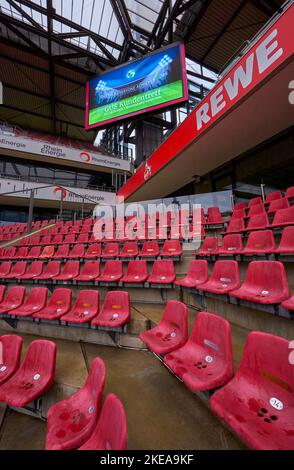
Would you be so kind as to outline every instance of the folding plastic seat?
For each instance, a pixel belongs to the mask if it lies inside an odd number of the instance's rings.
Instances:
[[[195,255],[200,256],[207,256],[217,254],[218,250],[218,241],[217,237],[206,237],[202,245],[200,250],[194,253]]]
[[[294,225],[294,205],[290,207],[285,209],[280,209],[276,211],[274,217],[271,227],[279,227],[289,225]]]
[[[0,304],[0,314],[5,313],[6,313],[10,310],[17,308],[22,305],[24,298],[26,290],[27,289],[23,286],[15,286],[11,287],[5,298]]]
[[[26,258],[28,259],[32,259],[39,258],[41,253],[42,247],[40,246],[34,246],[31,248],[30,249]]]
[[[208,280],[208,264],[207,260],[192,260],[190,264],[189,269],[187,275],[183,279],[175,281],[176,285],[189,288],[198,287],[196,286],[203,283]]]
[[[52,244],[62,244],[63,242],[63,235],[61,234],[57,234],[53,236],[52,240]]]
[[[2,258],[5,259],[13,259],[15,257],[16,253],[16,247],[13,246],[13,247],[6,248],[4,252],[4,254]]]
[[[25,273],[27,265],[27,262],[25,261],[17,261],[12,267],[11,271],[6,275],[4,277],[2,273],[2,278],[9,279],[15,279],[19,277]]]
[[[254,302],[264,304],[276,304],[281,302],[289,297],[289,290],[284,265],[278,261],[253,261],[249,263],[244,282],[240,288],[230,292],[230,296],[251,302]]]
[[[75,242],[76,244],[80,243],[80,244],[84,243],[82,244],[86,244],[90,241],[88,240],[89,238],[89,234],[87,233],[80,233],[77,237],[77,238]]]
[[[181,257],[182,255],[182,249],[181,244],[179,240],[166,240],[163,245],[162,249],[160,253],[160,256],[165,257]]]
[[[273,253],[275,249],[275,242],[273,232],[270,230],[265,230],[263,231],[251,232],[248,237],[247,242],[242,254],[247,255],[262,254],[266,254]]]
[[[285,196],[288,199],[293,199],[294,197],[294,186],[287,188]]]
[[[93,224],[93,220],[90,216],[89,218],[84,219],[83,224],[84,225],[91,225]]]
[[[75,239],[76,235],[71,233],[66,235],[65,234],[64,241],[63,243],[68,244],[73,244],[75,243]]]
[[[115,258],[119,256],[119,244],[117,243],[106,243],[104,246],[101,257],[104,258]]]
[[[155,261],[154,261],[151,273],[147,280],[150,284],[170,284],[174,282],[176,277],[175,274],[174,265],[172,260],[157,260]]]
[[[45,287],[35,287],[32,288],[23,304],[19,307],[9,311],[8,313],[15,316],[20,317],[27,317],[32,315],[38,311],[43,309],[45,307],[47,299],[48,289]]]
[[[81,228],[80,233],[87,233],[87,234],[91,232],[92,230],[92,228],[90,224],[86,224],[86,225],[84,224]]]
[[[78,244],[73,247],[70,252],[67,256],[64,256],[64,258],[83,258],[85,253],[85,246],[82,244]]]
[[[288,226],[283,229],[282,235],[281,237],[279,246],[274,251],[275,253],[286,254],[294,254],[294,226]]]
[[[123,275],[123,268],[122,261],[118,260],[108,260],[105,264],[103,274],[100,275],[96,280],[100,282],[118,282],[121,278]]]
[[[159,254],[159,246],[157,241],[147,241],[143,243],[142,248],[140,253],[140,257],[143,258],[153,258],[158,256]]]
[[[101,240],[99,239],[97,239],[97,234],[93,233],[90,235],[89,242],[89,243],[93,243],[91,244],[98,243],[96,242]]]
[[[219,248],[218,255],[236,255],[241,253],[243,249],[242,238],[243,237],[239,234],[230,234],[232,235],[227,235],[223,237],[222,244],[223,245]]]
[[[18,246],[29,246],[29,241],[30,241],[28,237],[24,237],[26,238],[22,238],[15,244]],[[4,242],[4,237],[3,240]]]
[[[250,207],[248,212],[247,217],[251,217],[255,215],[264,214],[266,214],[266,212],[264,204],[258,204]]]
[[[218,225],[219,224],[223,224],[224,222],[223,218],[218,207],[209,207],[207,211],[208,216],[207,223],[208,224]]]
[[[21,337],[16,335],[10,334],[0,336],[1,357],[0,362],[0,386],[10,378],[17,370],[19,366],[20,360],[23,341]]]
[[[93,281],[99,276],[100,272],[100,265],[99,261],[90,260],[85,262],[79,275],[73,280],[77,281]]]
[[[133,260],[128,263],[128,264],[126,272],[122,278],[121,279],[122,282],[129,283],[142,283],[146,281],[148,276],[148,272],[147,263],[145,260]]]
[[[44,308],[33,314],[33,318],[37,318],[45,320],[53,320],[58,319],[69,311],[71,307],[72,295],[72,290],[67,288],[56,288],[53,292],[51,297],[48,303]]]
[[[285,198],[282,198],[271,201],[268,209],[268,213],[274,213],[278,210],[283,209],[290,207],[289,204],[288,200],[285,196]]]
[[[68,258],[69,257],[69,253],[70,247],[68,244],[63,244],[58,246],[57,250],[52,258],[60,259],[64,258]]]
[[[31,342],[28,348],[23,362],[15,374],[6,382],[0,388],[0,400],[11,406],[23,407],[41,396],[50,389],[54,382],[56,362],[56,343],[46,340],[36,340]]]
[[[215,262],[210,278],[207,282],[196,287],[198,290],[218,294],[226,294],[232,290],[237,289],[240,285],[240,277],[239,273],[238,262],[233,260],[220,260]]]
[[[34,279],[42,273],[43,267],[43,262],[41,261],[33,261],[30,265],[25,273],[20,276],[17,277],[18,279],[23,280],[27,280]]]
[[[235,210],[235,208],[231,216],[231,219],[236,219],[245,218],[246,216],[246,210],[245,208],[243,209]]]
[[[248,203],[248,208],[252,207],[254,205],[259,205],[263,203],[262,198],[260,197],[254,197],[256,198],[252,198]]]
[[[101,256],[101,244],[99,243],[95,243],[90,245],[89,245],[87,250],[84,256],[84,258],[100,258]]]
[[[263,230],[267,228],[269,225],[268,217],[266,213],[262,213],[264,214],[260,214],[254,215],[249,219],[247,227],[242,230],[244,231],[259,230]]]
[[[54,255],[55,248],[54,245],[48,245],[44,247],[42,253],[40,254],[40,258],[52,258]]]
[[[17,252],[14,257],[16,259],[21,259],[26,258],[28,254],[28,249],[29,251],[28,247],[20,247],[17,251]]]
[[[53,278],[54,280],[59,281],[68,281],[73,279],[79,275],[79,261],[77,260],[73,260],[65,263],[63,270],[59,275]]]
[[[110,451],[115,450],[126,450],[127,440],[127,427],[125,410],[122,403],[115,394],[108,394],[106,398],[97,424],[92,435],[78,450],[106,450]]]
[[[262,332],[251,332],[248,336],[240,366],[232,380],[213,394],[210,401],[212,410],[253,449],[264,450],[292,450],[294,446],[293,419],[294,399],[294,371],[289,359],[289,341],[283,338]]]
[[[4,285],[0,285],[0,303],[1,303],[4,297],[5,292],[6,290],[6,286]]]
[[[34,236],[30,238],[29,242],[29,246],[41,245],[40,244],[40,236],[38,235],[36,236]]]
[[[0,278],[6,278],[6,276],[10,273],[12,266],[12,262],[10,261],[5,261],[1,263],[0,268]]]
[[[40,240],[40,244],[43,245],[47,245],[51,243],[51,239],[52,239],[51,235],[46,235],[48,236],[43,236]]]
[[[45,267],[44,272],[36,277],[35,279],[40,280],[47,280],[54,279],[60,274],[61,266],[61,262],[59,261],[49,261]]]
[[[112,291],[107,293],[104,302],[103,306],[100,313],[93,319],[91,323],[92,325],[108,327],[117,328],[121,327],[126,324],[130,321],[130,299],[128,291]]]
[[[80,233],[81,226],[79,225],[74,224],[71,230],[71,233],[76,233],[74,234]]]
[[[61,317],[61,322],[78,323],[87,323],[91,321],[99,312],[99,292],[96,290],[81,290],[78,294],[77,298],[75,302],[70,311]]]
[[[164,358],[164,363],[193,391],[206,391],[215,389],[224,385],[233,377],[233,363],[231,337],[231,329],[228,321],[214,314],[206,312],[199,312],[195,321],[192,333],[184,346],[171,353],[167,354]]]
[[[238,233],[239,233],[245,229],[245,223],[243,218],[237,219],[233,219],[231,218],[228,226],[226,232],[223,232],[223,234]]]
[[[294,310],[294,296],[293,294],[290,298],[282,302],[281,305],[282,307],[292,311]]]
[[[273,202],[271,201],[277,200],[281,198],[282,198],[282,194],[281,191],[274,191],[276,192],[272,192],[268,194],[267,193],[266,200],[265,202],[268,203]]]
[[[139,251],[138,248],[138,243],[135,241],[130,241],[132,242],[128,242],[124,243],[124,244],[121,251],[119,255],[120,258],[133,258],[137,256]]]
[[[50,408],[48,412],[48,426],[46,440],[46,450],[65,450],[76,449],[87,441],[91,436],[95,428],[101,410],[102,398],[105,382],[106,371],[104,362],[98,356],[93,360],[88,377],[84,386],[71,396],[57,403]]]
[[[157,354],[163,355],[173,351],[179,348],[185,344],[187,340],[188,335],[187,312],[187,306],[181,302],[173,300],[169,300],[166,305],[161,321],[157,326],[149,330],[140,333],[140,338],[147,346],[150,350]]]

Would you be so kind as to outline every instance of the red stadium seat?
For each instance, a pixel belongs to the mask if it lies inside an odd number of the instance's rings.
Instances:
[[[291,199],[294,198],[294,186],[287,188],[285,196],[287,199]]]
[[[237,289],[240,285],[240,277],[239,273],[238,262],[233,260],[220,260],[215,262],[211,275],[209,279],[206,283],[198,285],[197,289],[202,291],[209,292],[217,294],[226,294],[232,290]]]
[[[42,395],[50,389],[54,382],[56,361],[56,343],[46,340],[34,340],[29,346],[23,362],[17,372],[6,382],[0,388],[0,400],[11,406],[23,407]]]
[[[100,414],[102,401],[102,396],[104,388],[106,371],[104,361],[97,357],[93,360],[88,377],[84,386],[71,396],[57,403],[50,408],[48,412],[48,426],[46,440],[46,450],[66,450],[75,449],[84,444],[91,436],[96,426],[98,418]]]
[[[148,277],[148,273],[147,262],[144,260],[131,260],[128,264],[126,272],[122,278],[121,279],[122,282],[129,283],[142,283],[146,281]]]
[[[161,321],[157,326],[149,330],[140,333],[140,338],[147,346],[153,352],[161,355],[169,353],[177,349],[185,344],[187,340],[188,335],[187,312],[187,306],[181,302],[174,300],[169,300],[166,305]]]
[[[268,217],[266,213],[264,213],[260,214],[254,215],[249,219],[247,227],[243,229],[243,231],[262,230],[266,229],[269,225]]]
[[[105,264],[103,274],[100,275],[96,280],[100,282],[118,282],[121,278],[123,275],[123,268],[122,261],[118,260],[108,260]]]
[[[138,256],[139,251],[138,248],[138,243],[135,241],[130,241],[132,242],[127,242],[123,244],[122,250],[119,255],[120,258],[134,258],[134,257]]]
[[[49,235],[45,235],[47,236],[43,236],[40,240],[40,244],[43,245],[49,245],[51,242],[52,237]]]
[[[63,235],[61,234],[57,234],[53,237],[52,242],[52,244],[62,244],[63,242]]]
[[[150,284],[170,284],[174,282],[176,277],[175,274],[174,265],[172,260],[156,260],[153,265],[151,273],[147,280]]]
[[[6,290],[6,286],[4,285],[0,285],[0,303],[1,303],[4,297],[5,292]]]
[[[189,269],[187,275],[183,279],[175,281],[175,284],[179,286],[191,288],[196,287],[201,284],[207,281],[208,277],[208,262],[205,260],[192,260],[190,264]]]
[[[257,204],[259,205],[254,205],[250,207],[248,212],[247,217],[251,217],[255,215],[264,214],[266,214],[266,212],[264,204]]]
[[[9,334],[0,336],[0,346],[1,350],[0,363],[0,386],[10,378],[17,370],[19,366],[20,360],[23,341],[21,337],[16,335]]]
[[[201,249],[193,254],[195,254],[197,256],[207,256],[215,254],[217,254],[218,250],[218,241],[217,237],[212,236],[210,237],[206,237],[201,246]]]
[[[208,217],[207,222],[206,222],[209,226],[209,224],[216,225],[221,224],[221,226],[224,222],[223,218],[220,211],[218,207],[209,207],[207,211]]]
[[[75,242],[76,235],[72,233],[65,235],[63,243],[66,244],[74,244]]]
[[[235,210],[235,208],[231,216],[231,219],[236,219],[245,218],[246,216],[246,210],[245,208],[243,209]]]
[[[293,417],[294,397],[293,393],[294,383],[293,365],[289,363],[289,340],[261,332],[252,332],[248,335],[241,363],[234,378],[226,385],[214,393],[210,399],[212,410],[252,448],[260,450],[292,450],[294,446]]]
[[[89,237],[88,233],[80,233],[77,237],[76,241],[75,242],[75,243],[86,244],[89,242]]]
[[[153,258],[158,256],[159,254],[159,246],[157,241],[147,241],[143,243],[142,248],[140,255],[141,258]]]
[[[69,232],[69,227],[67,226],[65,226],[61,228],[59,234],[62,235],[67,235]]]
[[[244,282],[240,288],[231,292],[230,291],[230,296],[251,302],[254,302],[264,304],[276,304],[281,302],[289,297],[289,290],[284,266],[281,262],[275,261],[252,261],[248,266]]]
[[[15,316],[22,317],[27,317],[32,315],[38,311],[43,309],[45,307],[47,299],[48,289],[45,287],[33,287],[29,293],[27,298],[21,306],[9,311],[8,313]]]
[[[256,197],[254,198],[253,198],[249,201],[248,206],[248,208],[252,207],[254,205],[258,205],[263,203],[262,198],[260,197]]]
[[[84,258],[97,258],[101,257],[101,244],[99,243],[95,243],[90,245],[89,245],[87,250],[84,256]]]
[[[119,244],[117,243],[106,243],[103,250],[101,257],[104,258],[115,258],[119,256]]]
[[[61,321],[75,323],[88,323],[98,314],[99,310],[99,292],[96,290],[81,290],[78,294],[77,298],[74,304],[70,310],[66,314],[61,317]]]
[[[44,308],[33,314],[33,318],[37,318],[41,319],[52,320],[58,319],[70,310],[71,306],[72,297],[72,293],[71,289],[65,288],[56,288],[53,292],[51,297],[48,303]]]
[[[35,277],[37,278],[34,279],[41,280],[48,280],[53,279],[59,275],[60,273],[61,266],[61,262],[59,261],[49,261],[47,265],[46,265],[43,273]]]
[[[1,263],[0,268],[0,278],[6,278],[6,276],[10,273],[12,266],[12,262],[10,261],[5,261]]]
[[[263,231],[251,232],[248,237],[247,242],[242,254],[247,255],[264,254],[269,253],[273,253],[275,249],[275,242],[273,232],[270,230],[265,230]]]
[[[2,275],[3,278],[8,279],[15,279],[19,277],[25,273],[27,265],[27,262],[25,261],[17,261],[12,267],[11,271],[5,276]]]
[[[243,249],[242,238],[243,237],[239,234],[230,234],[232,235],[227,235],[223,237],[222,242],[222,246],[219,248],[218,255],[231,255],[229,256],[240,254]]]
[[[294,226],[284,227],[279,245],[277,249],[276,247],[275,253],[286,254],[294,254]]]
[[[40,236],[38,235],[36,236],[34,236],[29,239],[29,246],[41,245],[40,244]]]
[[[66,244],[62,244],[64,245],[59,245],[56,252],[52,258],[56,258],[58,259],[63,258],[67,258],[69,254],[69,252],[70,246]]]
[[[115,328],[121,327],[130,321],[130,300],[129,293],[125,291],[112,291],[107,293],[104,302],[103,306],[100,313],[92,320],[91,325],[104,326]]]
[[[81,234],[85,233],[87,234],[92,231],[92,229],[91,224],[84,224],[81,228],[80,233],[83,233]]]
[[[92,260],[88,260],[84,264],[80,273],[78,276],[73,279],[76,281],[93,281],[99,276],[100,272],[100,265],[99,261]]]
[[[182,255],[182,249],[181,244],[179,240],[166,240],[163,245],[161,252],[160,251],[160,256],[165,257],[181,257]]]
[[[16,259],[22,259],[27,257],[29,249],[27,248],[29,247],[20,247],[17,251],[16,255],[13,257]]]
[[[108,394],[103,405],[102,411],[95,429],[91,437],[77,450],[103,450],[107,451],[120,450],[125,450],[127,443],[127,427],[125,411],[123,405],[116,395],[112,394]]]
[[[287,197],[275,200],[273,200],[270,204],[268,210],[268,214],[273,213],[274,213],[278,210],[283,209],[290,207],[289,204]]]
[[[243,201],[239,202],[234,205],[234,210],[236,210],[245,209],[246,207],[246,203]]]
[[[20,276],[17,277],[18,279],[25,280],[35,279],[37,276],[41,275],[43,268],[43,262],[41,261],[33,261],[30,265],[28,269],[25,273]]]
[[[282,195],[281,191],[274,191],[276,192],[272,192],[268,194],[267,193],[266,200],[265,202],[268,203],[273,202],[271,201],[277,200],[282,198]]]
[[[3,253],[2,259],[10,259],[15,257],[16,253],[16,247],[9,247],[4,250],[4,255]]]
[[[281,305],[282,307],[292,311],[294,310],[294,296],[293,294],[290,298],[282,302]]]
[[[76,244],[71,250],[69,254],[66,256],[64,256],[64,258],[68,258],[72,259],[75,258],[79,258],[79,259],[84,257],[85,251],[85,246],[82,244]]]
[[[206,312],[200,312],[195,321],[192,333],[185,345],[173,352],[168,354],[164,358],[164,363],[193,391],[206,391],[215,389],[224,385],[233,377],[233,363],[231,337],[231,329],[228,321],[214,314]]]
[[[29,252],[26,258],[29,259],[35,259],[40,257],[42,247],[40,246],[32,246],[34,247],[30,248]]]
[[[59,281],[66,281],[71,280],[79,275],[79,261],[77,260],[72,260],[67,262],[66,262],[63,268],[63,271],[57,276],[51,279],[53,279]]]
[[[237,218],[235,219],[231,219],[227,228],[226,232],[222,233],[224,234],[239,233],[245,229],[245,223],[243,218],[237,219]]]
[[[291,206],[291,207],[284,209],[277,210],[274,216],[273,223],[272,221],[271,227],[280,227],[290,225],[294,225],[294,206]]]
[[[11,287],[5,298],[0,304],[0,314],[5,313],[13,309],[15,309],[21,306],[23,302],[26,290],[27,289],[23,286],[15,286]]]
[[[54,257],[54,253],[55,249],[54,245],[48,245],[44,247],[42,252],[40,256],[40,258],[50,258]]]

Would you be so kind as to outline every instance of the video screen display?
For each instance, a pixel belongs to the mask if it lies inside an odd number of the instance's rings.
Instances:
[[[85,126],[87,130],[96,127],[102,127],[116,121],[124,120],[137,115],[166,107],[187,100],[188,96],[185,62],[185,50],[183,44],[177,43],[154,52],[142,58],[128,63],[89,79],[86,86],[86,111]]]

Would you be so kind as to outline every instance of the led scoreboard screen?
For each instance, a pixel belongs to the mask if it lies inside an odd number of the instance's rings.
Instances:
[[[86,86],[86,114],[85,125],[86,129],[107,125],[116,121],[125,120],[136,115],[161,109],[188,100],[187,81],[185,63],[185,50],[183,44],[177,43],[152,53],[138,60],[134,60],[116,68],[89,79]]]

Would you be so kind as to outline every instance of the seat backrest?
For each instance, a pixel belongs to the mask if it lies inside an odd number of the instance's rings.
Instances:
[[[150,253],[151,256],[153,252],[158,253],[159,249],[158,242],[156,241],[147,241],[143,243],[142,250],[143,253]]]
[[[27,298],[24,303],[23,305],[26,306],[33,306],[31,307],[43,305],[45,306],[47,298],[48,291],[48,287],[33,287],[30,291]]]
[[[0,285],[0,302],[1,302],[4,296],[6,290],[6,286],[4,285]]]
[[[41,261],[33,261],[30,265],[27,271],[27,273],[30,273],[35,274],[37,271],[38,273],[42,272],[43,264],[43,262]]]
[[[283,209],[280,209],[275,212],[274,218],[272,224],[273,225],[283,225],[287,223],[291,223],[294,224],[294,206],[291,206],[291,207]]]
[[[242,243],[242,236],[239,234],[233,234],[224,236],[222,242],[222,249],[234,253],[234,251],[238,250],[242,250],[243,246]]]
[[[31,376],[31,380],[47,380],[51,379],[53,383],[55,375],[56,361],[56,345],[54,342],[47,340],[34,340],[29,345],[23,362],[19,370],[22,370],[26,375]],[[34,378],[37,374],[40,375],[39,379]]]
[[[283,247],[287,248],[291,247],[294,253],[294,226],[289,226],[284,228],[282,234],[279,246],[279,248],[283,248]]]
[[[77,241],[80,243],[87,243],[88,241],[88,233],[82,233],[78,235]]]
[[[289,359],[289,341],[281,337],[259,331],[253,331],[248,334],[245,347],[239,368],[236,374],[246,376],[253,383],[257,386],[260,382],[266,389],[270,400],[269,405],[276,406],[281,409],[277,400],[281,402],[286,407],[291,401],[293,407],[294,385],[294,368]],[[282,401],[286,399],[286,403]]]
[[[31,248],[28,255],[29,258],[36,258],[40,256],[41,251],[42,247],[40,246],[35,246]]]
[[[69,308],[70,308],[72,299],[72,290],[68,288],[56,288],[53,292],[48,304],[48,306],[59,306],[64,308],[65,306]]]
[[[270,292],[270,293],[283,291],[285,294],[285,298],[289,297],[289,292],[285,269],[283,263],[276,261],[253,261],[249,263],[248,267],[243,284],[247,284],[252,286],[265,292]]]
[[[269,225],[269,223],[268,218],[266,213],[262,213],[260,214],[252,215],[249,220],[247,227],[248,228],[252,228],[257,227],[255,228],[261,227],[265,227]]]
[[[267,193],[266,199],[266,203],[268,203],[272,201],[277,200],[281,198],[282,198],[282,194],[281,191],[275,191],[273,192],[272,192],[268,194]]]
[[[294,196],[294,186],[290,186],[292,187],[287,188],[286,193],[286,197],[289,198],[293,198]]]
[[[208,223],[222,223],[223,221],[223,219],[220,211],[218,207],[210,207],[207,209],[208,219]]]
[[[103,254],[107,254],[112,253],[110,254],[117,255],[119,252],[119,244],[117,243],[106,243],[106,245],[104,247]]]
[[[54,245],[48,245],[44,247],[42,252],[40,256],[43,257],[50,257],[54,255],[54,249],[55,251]]]
[[[90,311],[91,312],[98,311],[99,309],[99,292],[96,290],[81,290],[78,294],[78,295],[74,304],[73,309],[82,309],[82,310],[86,309]]]
[[[73,256],[79,255],[77,256],[83,257],[85,253],[85,246],[82,244],[76,244],[72,249],[70,254],[71,256],[75,255]]]
[[[214,251],[218,249],[218,241],[217,237],[212,236],[210,237],[206,237],[201,247],[201,250]]]
[[[55,254],[56,258],[58,256],[64,257],[62,256],[68,256],[69,252],[70,246],[66,244],[62,244],[64,245],[59,245],[56,253]]]
[[[245,218],[244,217],[246,216],[246,212],[245,208],[243,209],[239,209],[239,210],[234,209],[233,214],[232,212],[231,219]]]
[[[121,254],[127,254],[131,253],[136,254],[138,253],[138,245],[136,241],[131,241],[133,242],[128,242],[124,243]]]
[[[115,310],[118,314],[122,312],[128,311],[129,313],[130,309],[130,297],[129,292],[125,291],[110,291],[106,294],[103,305],[102,310],[106,309]]]
[[[158,260],[154,261],[152,269],[152,275],[159,275],[174,274],[174,264],[172,260]]]
[[[90,245],[89,246],[87,250],[87,254],[89,254],[97,256],[97,257],[101,255],[101,244],[99,243],[95,243]]]
[[[192,260],[189,267],[188,276],[189,276],[196,280],[203,280],[204,283],[207,280],[208,276],[208,264],[207,260]]]
[[[64,239],[64,243],[68,243],[69,244],[74,243],[75,239],[75,234],[71,234],[73,233],[66,235]]]
[[[254,215],[262,214],[266,213],[265,209],[264,204],[258,204],[251,206],[249,209],[248,216],[250,217]]]
[[[96,278],[99,275],[100,271],[100,263],[99,261],[95,261],[89,260],[85,262],[82,269],[81,274],[90,274],[90,275],[94,274]]]
[[[202,311],[198,313],[193,328],[193,330],[189,339],[204,348],[211,352],[211,356],[217,356],[221,357],[230,364],[233,373],[232,348],[231,329],[230,324],[226,319],[214,314]]]
[[[173,300],[169,300],[166,305],[163,315],[162,320],[160,320],[170,324],[170,326],[179,329],[183,334],[183,336],[187,337],[188,331],[188,319],[187,306],[183,303],[179,301]]]
[[[90,370],[85,384],[85,388],[87,388],[97,403],[102,399],[102,395],[105,384],[106,370],[105,364],[103,360],[99,357],[95,357],[92,362]]]
[[[244,218],[243,220],[243,218],[237,219],[237,218],[232,219],[231,217],[227,230],[228,234],[230,232],[239,232],[245,228]]]
[[[123,268],[122,261],[118,260],[110,260],[105,263],[103,274],[105,274],[109,275],[121,273],[123,272]]]
[[[11,261],[5,261],[1,263],[0,270],[1,274],[6,274],[4,275],[8,274],[11,271],[12,263]]]
[[[5,257],[7,258],[11,258],[15,256],[16,252],[16,247],[10,247],[6,249],[5,250]]]
[[[49,261],[46,266],[44,272],[44,273],[49,274],[56,274],[60,272],[61,264],[61,262],[59,261]]]
[[[254,205],[258,205],[263,203],[261,202],[263,202],[261,197],[257,197],[253,198],[249,201],[248,206],[249,208],[253,206]]]
[[[282,198],[271,201],[268,209],[268,213],[272,213],[275,212],[280,209],[284,209],[289,207],[289,203],[287,198],[285,197],[286,198]]]
[[[26,286],[12,286],[6,295],[5,299],[4,299],[3,303],[11,305],[21,305],[23,302],[26,290]]]
[[[246,207],[246,202],[242,201],[237,203],[234,206],[234,210],[236,210],[245,209]]]
[[[73,260],[71,261],[67,261],[64,266],[63,270],[63,274],[70,274],[74,273],[79,272],[79,261],[77,260]]]
[[[8,334],[0,336],[0,368],[2,364],[3,366],[13,363],[12,362],[18,366],[20,361],[21,353],[23,342],[22,337],[12,334]]]
[[[181,251],[181,244],[179,240],[166,240],[164,243],[162,252],[167,252],[171,254],[174,252],[172,251]]]
[[[17,256],[20,257],[26,257],[28,253],[28,247],[21,247],[18,249]]]
[[[264,230],[262,231],[254,231],[250,233],[248,238],[247,240],[246,249],[262,250],[275,249],[275,242],[273,232],[270,230]]]
[[[26,269],[27,265],[27,262],[25,261],[17,261],[14,266],[13,266],[11,270],[11,275],[12,273],[15,274],[24,273]]]
[[[215,262],[211,275],[210,279],[213,280],[219,281],[225,284],[240,282],[240,277],[239,273],[238,262],[234,260],[220,260]]]
[[[136,275],[138,274],[143,275],[141,274],[147,275],[148,273],[147,262],[144,260],[133,260],[128,263],[128,264],[126,272],[127,276],[129,274]]]
[[[53,243],[58,244],[62,243],[63,239],[63,235],[61,234],[57,234],[53,237],[52,242]]]

